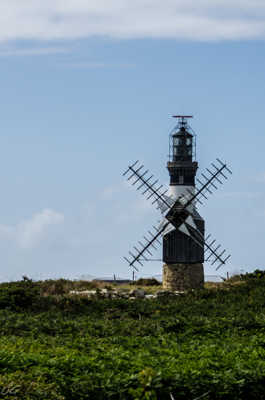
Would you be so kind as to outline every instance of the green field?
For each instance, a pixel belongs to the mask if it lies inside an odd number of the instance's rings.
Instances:
[[[0,285],[0,366],[1,370],[0,385],[0,399],[72,400],[91,399],[141,399],[194,400],[198,398],[207,399],[265,399],[265,277],[258,273],[234,284],[229,283],[175,297],[165,296],[158,299],[135,300],[69,297],[65,292],[72,284],[66,281],[33,282],[29,280]]]

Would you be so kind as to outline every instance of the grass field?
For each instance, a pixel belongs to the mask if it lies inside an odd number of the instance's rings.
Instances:
[[[140,399],[153,400],[191,399],[265,399],[265,278],[263,273],[257,273],[239,280],[210,285],[203,290],[189,292],[176,297],[164,296],[158,299],[139,300],[88,298],[66,295],[72,289],[91,289],[92,283],[63,281],[33,282],[29,280],[0,285],[0,399],[72,400],[91,399]]]

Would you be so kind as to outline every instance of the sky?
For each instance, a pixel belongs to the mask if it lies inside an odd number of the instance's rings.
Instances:
[[[0,250],[1,258],[0,281],[21,279],[24,274],[33,279],[67,278],[78,279],[83,276],[112,277],[131,277],[131,271],[122,258],[161,217],[157,210],[124,181],[122,174],[130,163],[138,159],[166,186],[169,182],[166,164],[168,157],[168,136],[176,121],[170,117],[174,114],[190,114],[194,116],[191,125],[197,136],[197,159],[202,173],[217,157],[227,162],[234,174],[199,210],[206,222],[206,229],[231,255],[231,260],[217,272],[213,266],[205,264],[205,275],[245,272],[265,267],[264,251],[265,223],[265,164],[264,160],[265,90],[265,5],[264,1],[224,0],[166,0],[162,1],[150,0],[45,0],[2,0],[0,4],[0,99],[1,103],[0,164]],[[162,262],[148,262],[140,270],[137,277],[162,274]],[[161,248],[154,256],[161,259]]]

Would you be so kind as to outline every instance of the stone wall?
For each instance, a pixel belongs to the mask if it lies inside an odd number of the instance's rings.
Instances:
[[[203,288],[204,280],[204,273],[203,264],[200,263],[196,264],[163,264],[163,288],[169,290],[183,291],[183,290]]]

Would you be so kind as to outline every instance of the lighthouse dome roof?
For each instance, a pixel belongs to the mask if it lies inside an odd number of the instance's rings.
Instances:
[[[187,129],[184,128],[180,128],[180,130],[172,134],[174,135],[171,136],[176,137],[185,136],[192,137],[192,134],[185,130]]]
[[[181,137],[185,136],[188,137],[192,137],[193,135],[187,131],[184,127],[181,127],[177,132],[173,133],[173,135],[171,136],[176,137]]]

